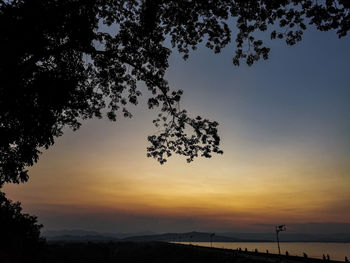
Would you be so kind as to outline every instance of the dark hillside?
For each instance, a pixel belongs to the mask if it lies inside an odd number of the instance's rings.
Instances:
[[[82,262],[87,263],[113,263],[118,262],[129,263],[138,262],[167,263],[183,263],[187,262],[196,263],[223,263],[228,262],[247,263],[252,261],[244,257],[235,255],[227,250],[215,249],[158,242],[144,243],[119,242],[117,243],[99,244],[93,243],[76,243],[49,245],[43,262],[58,263],[78,263]],[[260,260],[256,260],[252,262],[267,262]]]
[[[136,262],[141,263],[145,262],[160,263],[321,263],[325,261],[318,259],[290,256],[279,256],[275,254],[270,254],[254,252],[249,252],[225,249],[204,247],[188,245],[160,242],[118,242],[116,243],[76,243],[54,244],[49,245],[43,258],[43,262],[52,263],[110,263],[114,262],[131,263]],[[326,261],[330,263],[335,261]]]

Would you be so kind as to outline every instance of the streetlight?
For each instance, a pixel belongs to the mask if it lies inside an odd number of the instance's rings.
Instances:
[[[279,238],[278,234],[280,233],[278,232],[285,231],[286,231],[286,225],[278,225],[280,226],[276,226],[276,232],[278,247],[279,255],[281,254],[280,251]]]

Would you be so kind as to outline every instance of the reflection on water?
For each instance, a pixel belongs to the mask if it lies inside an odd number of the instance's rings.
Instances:
[[[315,258],[322,258],[323,254],[325,255],[329,254],[331,260],[335,260],[344,261],[346,255],[350,259],[350,243],[333,243],[311,242],[281,242],[280,245],[281,249],[281,253],[285,254],[286,251],[288,251],[289,255],[293,255],[302,256],[304,252],[310,257]],[[271,253],[278,253],[277,244],[272,242],[212,242],[213,247],[233,249],[241,248],[243,251],[246,247],[249,251],[253,251],[257,248],[259,252],[266,252],[267,249]],[[210,246],[210,242],[191,242],[192,245],[205,246]],[[189,244],[189,242],[178,242],[184,244]]]

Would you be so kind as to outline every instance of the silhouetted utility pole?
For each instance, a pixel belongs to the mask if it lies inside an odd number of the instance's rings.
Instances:
[[[215,235],[215,233],[211,233],[213,234],[210,234],[210,238],[211,248],[212,246],[212,240]]]
[[[281,226],[276,226],[276,232],[278,247],[279,255],[281,255],[280,248],[279,239],[279,235],[278,237],[279,232],[284,231],[286,231],[286,226],[284,225],[279,225]]]

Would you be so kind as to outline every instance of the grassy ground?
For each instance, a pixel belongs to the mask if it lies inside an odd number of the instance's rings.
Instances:
[[[230,251],[219,249],[214,249],[176,244],[157,242],[150,242],[148,243],[120,243],[98,244],[73,244],[49,245],[46,252],[45,258],[45,262],[57,262],[73,263],[84,262],[88,263],[97,262],[105,263],[114,262],[120,262],[127,263],[131,262],[174,263],[183,263],[187,262],[196,263],[216,263],[235,262],[239,263],[254,262],[265,262],[267,261],[256,260],[252,261],[245,257],[237,255]]]
[[[72,243],[50,244],[45,245],[39,256],[35,256],[35,260],[24,256],[14,254],[12,258],[0,258],[0,263],[17,262],[58,263],[131,263],[135,262],[142,263],[215,263],[311,263],[322,263],[322,260],[288,256],[280,256],[272,254],[238,251],[226,249],[203,247],[188,245],[160,242],[146,242],[142,243],[122,242],[115,243]]]

